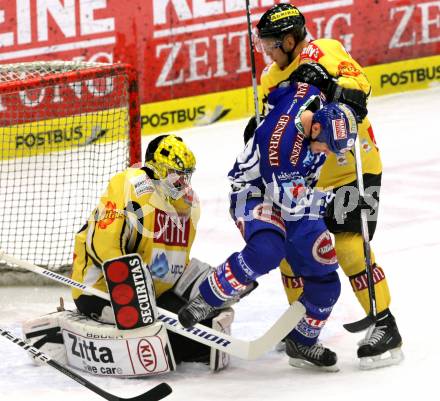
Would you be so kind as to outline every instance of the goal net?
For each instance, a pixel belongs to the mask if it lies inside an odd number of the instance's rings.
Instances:
[[[54,61],[0,65],[0,249],[16,257],[58,272],[68,271],[72,265],[74,235],[86,222],[111,176],[133,164],[140,161],[140,146],[139,108],[136,75],[130,66],[122,64],[109,64]],[[17,274],[18,269],[0,260],[0,284],[29,283],[24,272]]]

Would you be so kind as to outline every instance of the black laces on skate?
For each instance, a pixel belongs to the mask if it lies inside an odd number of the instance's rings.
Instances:
[[[370,337],[362,342],[362,345],[371,345],[373,346],[380,342],[385,334],[387,326],[385,325],[383,326],[376,326],[373,331]]]
[[[300,352],[304,355],[313,359],[317,360],[321,359],[320,358],[324,353],[325,349],[322,345],[322,344],[318,343],[312,346],[308,346],[301,344],[296,343],[297,347]]]

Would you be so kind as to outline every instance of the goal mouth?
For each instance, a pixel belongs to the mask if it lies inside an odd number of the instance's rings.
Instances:
[[[116,64],[54,61],[0,65],[0,155],[0,248],[9,253],[49,269],[67,272],[72,264],[74,235],[86,222],[111,176],[141,160],[139,113],[136,73],[128,64]],[[0,260],[0,284],[3,277],[18,270],[12,266],[2,265]]]

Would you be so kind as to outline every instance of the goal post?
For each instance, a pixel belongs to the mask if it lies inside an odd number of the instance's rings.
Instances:
[[[85,224],[90,213],[96,205],[111,176],[124,169],[141,161],[141,144],[137,76],[135,70],[127,64],[112,64],[53,61],[0,65],[0,249],[17,257],[58,272],[68,271],[72,263],[74,234]],[[17,268],[0,261],[0,284],[32,283],[25,273],[17,274]]]

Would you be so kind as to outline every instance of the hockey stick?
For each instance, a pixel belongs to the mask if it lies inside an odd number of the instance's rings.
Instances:
[[[186,329],[182,327],[178,321],[177,315],[162,308],[158,308],[159,315],[157,319],[164,323],[167,329],[188,338],[231,355],[248,360],[256,359],[271,349],[287,335],[297,324],[305,313],[305,308],[301,303],[295,302],[286,310],[270,329],[261,336],[254,340],[249,341],[236,338],[208,327],[198,324],[193,327]],[[6,254],[0,250],[0,259],[41,275],[58,282],[81,290],[106,300],[110,301],[109,294],[66,277],[59,274]]]
[[[376,322],[377,310],[373,274],[373,270],[371,260],[371,252],[369,236],[369,232],[367,220],[366,209],[362,207],[361,210],[361,228],[363,240],[363,245],[366,268],[366,270],[370,308],[370,313],[364,318],[355,322],[344,324],[343,327],[348,331],[354,333],[365,330]],[[357,182],[360,199],[363,200],[365,195],[362,171],[362,163],[360,151],[360,146],[359,135],[355,142],[355,157]]]
[[[258,92],[256,74],[256,64],[255,59],[254,46],[252,38],[252,32],[250,16],[250,7],[249,0],[246,0],[246,10],[247,22],[249,42],[250,51],[251,69],[252,82],[253,90],[254,103],[255,109],[257,126],[260,122],[259,104],[258,97]]]
[[[13,335],[13,334],[6,330],[0,328],[0,335],[24,349],[34,358],[56,369],[73,380],[109,401],[157,401],[162,399],[169,395],[172,391],[171,387],[167,383],[162,383],[144,393],[134,397],[126,398],[118,397],[103,390],[58,362],[57,362],[45,354],[22,339]]]

